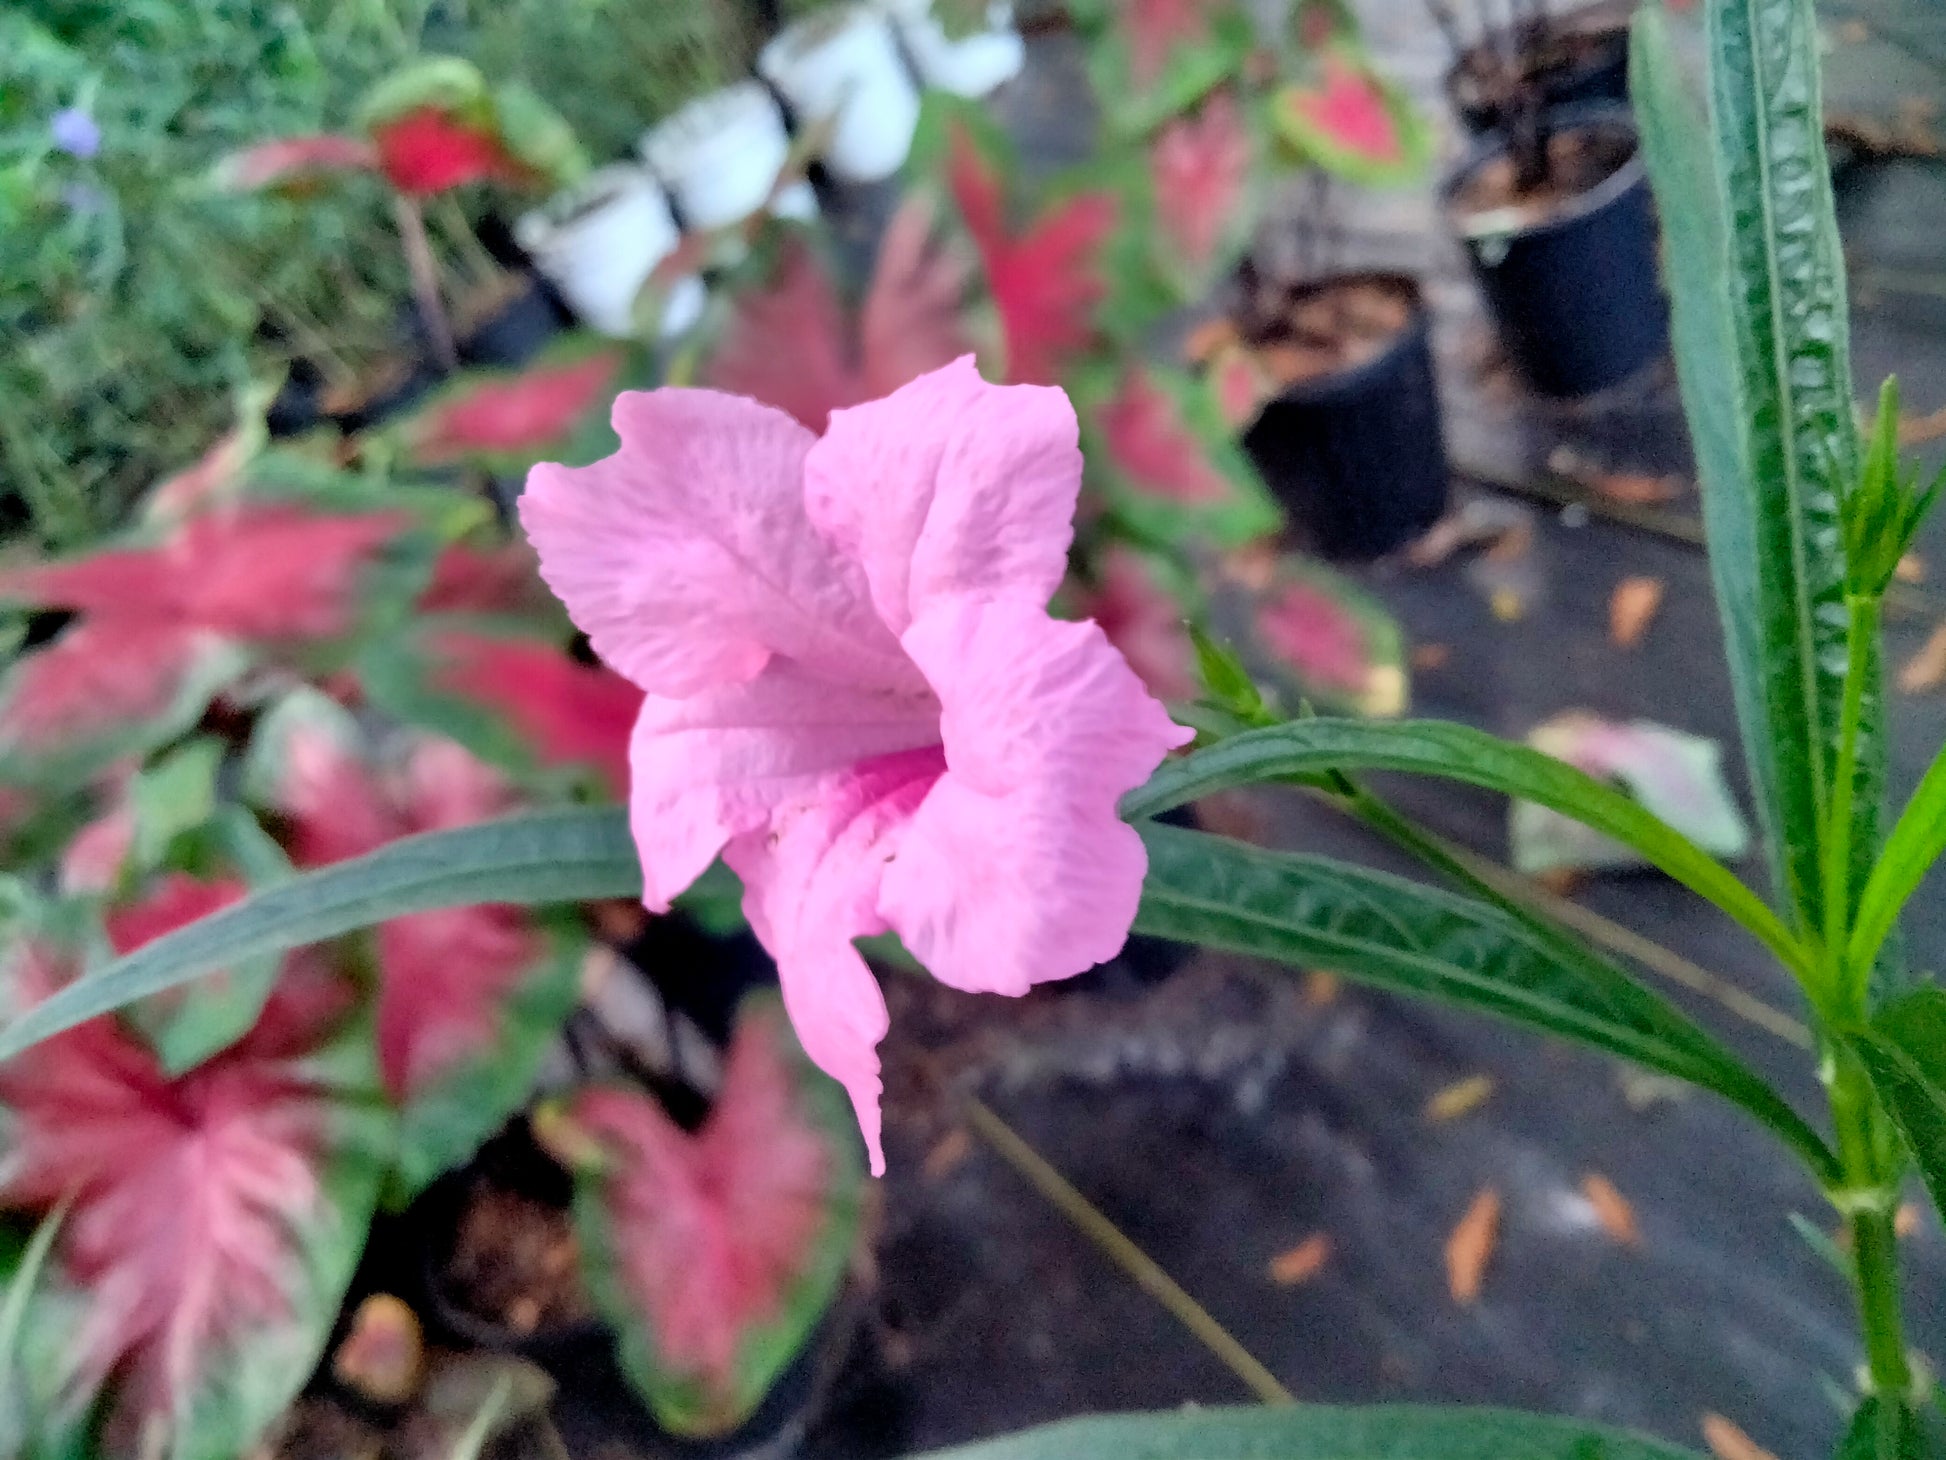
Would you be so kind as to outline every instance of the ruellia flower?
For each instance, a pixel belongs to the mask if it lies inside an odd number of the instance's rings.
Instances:
[[[621,450],[588,467],[536,466],[520,509],[546,579],[608,664],[647,691],[631,742],[631,817],[649,909],[660,912],[721,853],[745,883],[745,913],[779,966],[787,1008],[807,1053],[849,1091],[877,1171],[881,1171],[878,1044],[889,1026],[885,1002],[852,939],[891,930],[945,984],[1008,994],[1079,973],[1118,952],[1131,926],[1147,864],[1143,845],[1115,805],[1191,733],[1174,725],[1094,623],[1055,621],[1045,607],[1064,574],[1082,470],[1074,411],[1059,389],[985,384],[968,358],[923,376],[880,401],[834,412],[821,439],[783,413],[739,397],[677,388],[621,395],[613,413]]]

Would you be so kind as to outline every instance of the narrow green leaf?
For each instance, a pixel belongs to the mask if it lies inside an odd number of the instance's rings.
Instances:
[[[1879,1010],[1868,1027],[1846,1035],[1865,1067],[1878,1094],[1892,1114],[1942,1215],[1946,1217],[1946,989],[1930,985],[1907,995]]]
[[[372,853],[291,879],[92,971],[0,1028],[0,1061],[64,1029],[207,973],[253,957],[282,953],[413,912],[488,902],[533,905],[640,894],[640,869],[622,809],[578,808],[539,813],[401,839]]]
[[[1555,942],[1495,907],[1389,875],[1321,858],[1268,851],[1220,837],[1151,823],[1140,828],[1151,860],[1135,931],[1268,958],[1306,969],[1323,968],[1396,992],[1426,996],[1495,1014],[1533,1030],[1579,1042],[1713,1091],[1736,1103],[1779,1135],[1827,1179],[1836,1179],[1837,1164],[1819,1137],[1764,1081],[1661,997],[1592,953],[1570,958]]]
[[[1810,976],[1807,955],[1769,907],[1724,866],[1631,799],[1574,768],[1534,750],[1458,724],[1428,721],[1385,723],[1343,719],[1313,719],[1242,734],[1163,765],[1147,784],[1122,799],[1123,815],[1142,819],[1223,789],[1266,780],[1315,779],[1327,772],[1395,771],[1434,775],[1494,790],[1556,810],[1635,849],[1656,866],[1711,901],[1760,939],[1801,978]]]
[[[1942,747],[1899,817],[1858,899],[1847,954],[1847,965],[1858,970],[1870,964],[1893,929],[1899,914],[1932,865],[1946,852],[1946,747]]]
[[[1291,1408],[1195,1408],[1166,1412],[1091,1417],[1064,1421],[993,1440],[934,1453],[928,1460],[1693,1460],[1692,1452],[1571,1420],[1457,1406],[1387,1406],[1364,1408],[1309,1405]]]
[[[1706,121],[1690,96],[1658,7],[1645,6],[1637,21],[1631,85],[1665,233],[1679,372],[1698,459],[1713,576],[1723,620],[1742,730],[1778,882],[1805,926],[1818,926],[1824,912],[1819,849],[1832,792],[1846,656],[1845,567],[1839,503],[1856,476],[1858,445],[1853,411],[1844,277],[1822,137],[1815,19],[1810,0],[1721,0],[1706,8],[1711,96]],[[1876,817],[1883,793],[1882,698],[1873,664],[1854,789],[1861,823],[1854,837],[1851,876],[1860,886],[1876,849]]]

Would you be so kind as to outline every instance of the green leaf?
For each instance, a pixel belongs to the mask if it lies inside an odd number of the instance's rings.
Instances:
[[[248,958],[281,953],[414,912],[493,901],[527,906],[640,894],[641,873],[623,810],[575,808],[514,817],[455,830],[405,837],[372,853],[293,878],[94,970],[0,1028],[0,1060],[100,1014]]]
[[[1360,1408],[1307,1405],[1293,1408],[1195,1408],[1166,1412],[1093,1417],[1064,1421],[1013,1435],[934,1453],[928,1460],[1694,1460],[1693,1454],[1650,1440],[1565,1419],[1455,1406],[1387,1406]]]
[[[1946,1455],[1946,1423],[1935,1404],[1920,1409],[1900,1400],[1870,1395],[1859,1406],[1836,1454],[1836,1460],[1942,1460]]]
[[[1720,863],[1627,796],[1542,753],[1462,725],[1434,721],[1376,722],[1320,718],[1249,732],[1164,764],[1145,786],[1123,797],[1122,813],[1131,819],[1145,818],[1217,791],[1270,779],[1319,783],[1332,772],[1397,771],[1439,776],[1507,794],[1558,811],[1635,849],[1648,861],[1715,904],[1760,939],[1801,978],[1810,976],[1807,955],[1768,907]]]
[[[1497,908],[1403,879],[1321,858],[1268,851],[1215,836],[1151,823],[1140,827],[1151,861],[1134,931],[1336,972],[1392,991],[1431,997],[1498,1015],[1533,1030],[1573,1040],[1722,1094],[1772,1129],[1828,1178],[1836,1178],[1836,1162],[1817,1135],[1779,1096],[1708,1034],[1618,967],[1583,949],[1578,955]]]
[[[1848,967],[1863,968],[1872,962],[1894,928],[1900,912],[1931,867],[1946,850],[1946,747],[1941,748],[1897,820],[1859,897],[1846,956]]]
[[[1865,1067],[1880,1098],[1892,1114],[1942,1215],[1946,1215],[1946,989],[1931,985],[1911,993],[1881,1009],[1866,1028],[1849,1032],[1846,1037]]]
[[[1689,94],[1663,17],[1654,5],[1642,8],[1636,26],[1631,85],[1666,238],[1665,264],[1674,304],[1674,340],[1686,411],[1695,438],[1712,568],[1744,739],[1778,883],[1805,926],[1819,926],[1824,915],[1819,848],[1832,793],[1846,657],[1845,567],[1839,503],[1855,478],[1858,446],[1853,410],[1844,277],[1823,142],[1815,18],[1810,0],[1722,0],[1706,7],[1711,94],[1707,123]],[[1877,844],[1875,822],[1884,787],[1881,697],[1874,664],[1866,700],[1855,796],[1861,823],[1853,839],[1853,887],[1862,884]]]
[[[216,802],[216,778],[223,754],[223,743],[210,737],[195,738],[137,774],[130,792],[135,822],[131,857],[137,867],[145,870],[157,866],[175,836],[203,825],[213,815]]]

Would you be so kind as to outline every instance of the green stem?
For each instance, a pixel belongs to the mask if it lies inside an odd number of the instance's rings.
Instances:
[[[1852,858],[1856,776],[1864,697],[1879,632],[1879,599],[1847,595],[1848,620],[1845,676],[1838,747],[1831,800],[1827,818],[1823,875],[1823,934],[1837,984],[1827,992],[1848,1009],[1860,1002],[1853,986],[1858,975],[1844,966],[1842,953],[1847,941],[1851,914]]]
[[[1897,1177],[1884,1157],[1883,1117],[1864,1071],[1849,1053],[1834,1048],[1830,1053],[1830,1097],[1834,1125],[1846,1178],[1846,1187],[1835,1195],[1851,1226],[1861,1321],[1866,1345],[1870,1392],[1889,1400],[1887,1412],[1900,1411],[1914,1384],[1904,1336],[1895,1223]]]

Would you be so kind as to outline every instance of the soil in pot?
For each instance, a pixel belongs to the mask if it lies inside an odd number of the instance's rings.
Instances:
[[[1504,138],[1489,139],[1446,185],[1446,200],[1497,328],[1515,364],[1537,392],[1559,398],[1586,396],[1619,383],[1661,356],[1667,341],[1667,303],[1659,282],[1656,226],[1650,192],[1627,110],[1612,105],[1556,112],[1547,133],[1518,148]]]
[[[1517,59],[1509,65],[1507,36],[1494,35],[1467,49],[1447,78],[1448,93],[1465,127],[1476,134],[1490,130],[1524,105],[1545,109],[1580,103],[1627,100],[1628,32],[1625,24],[1595,28],[1552,25],[1531,31],[1517,41]]]
[[[561,1345],[602,1333],[582,1278],[579,1249],[571,1218],[572,1185],[569,1176],[540,1149],[521,1121],[488,1143],[470,1166],[438,1182],[416,1205],[423,1224],[425,1311],[438,1328],[465,1344],[542,1358]]]
[[[1401,276],[1360,273],[1290,288],[1247,284],[1237,326],[1276,391],[1244,436],[1243,443],[1269,486],[1328,557],[1371,558],[1396,549],[1437,520],[1446,506],[1447,476],[1424,306],[1416,283]]]

